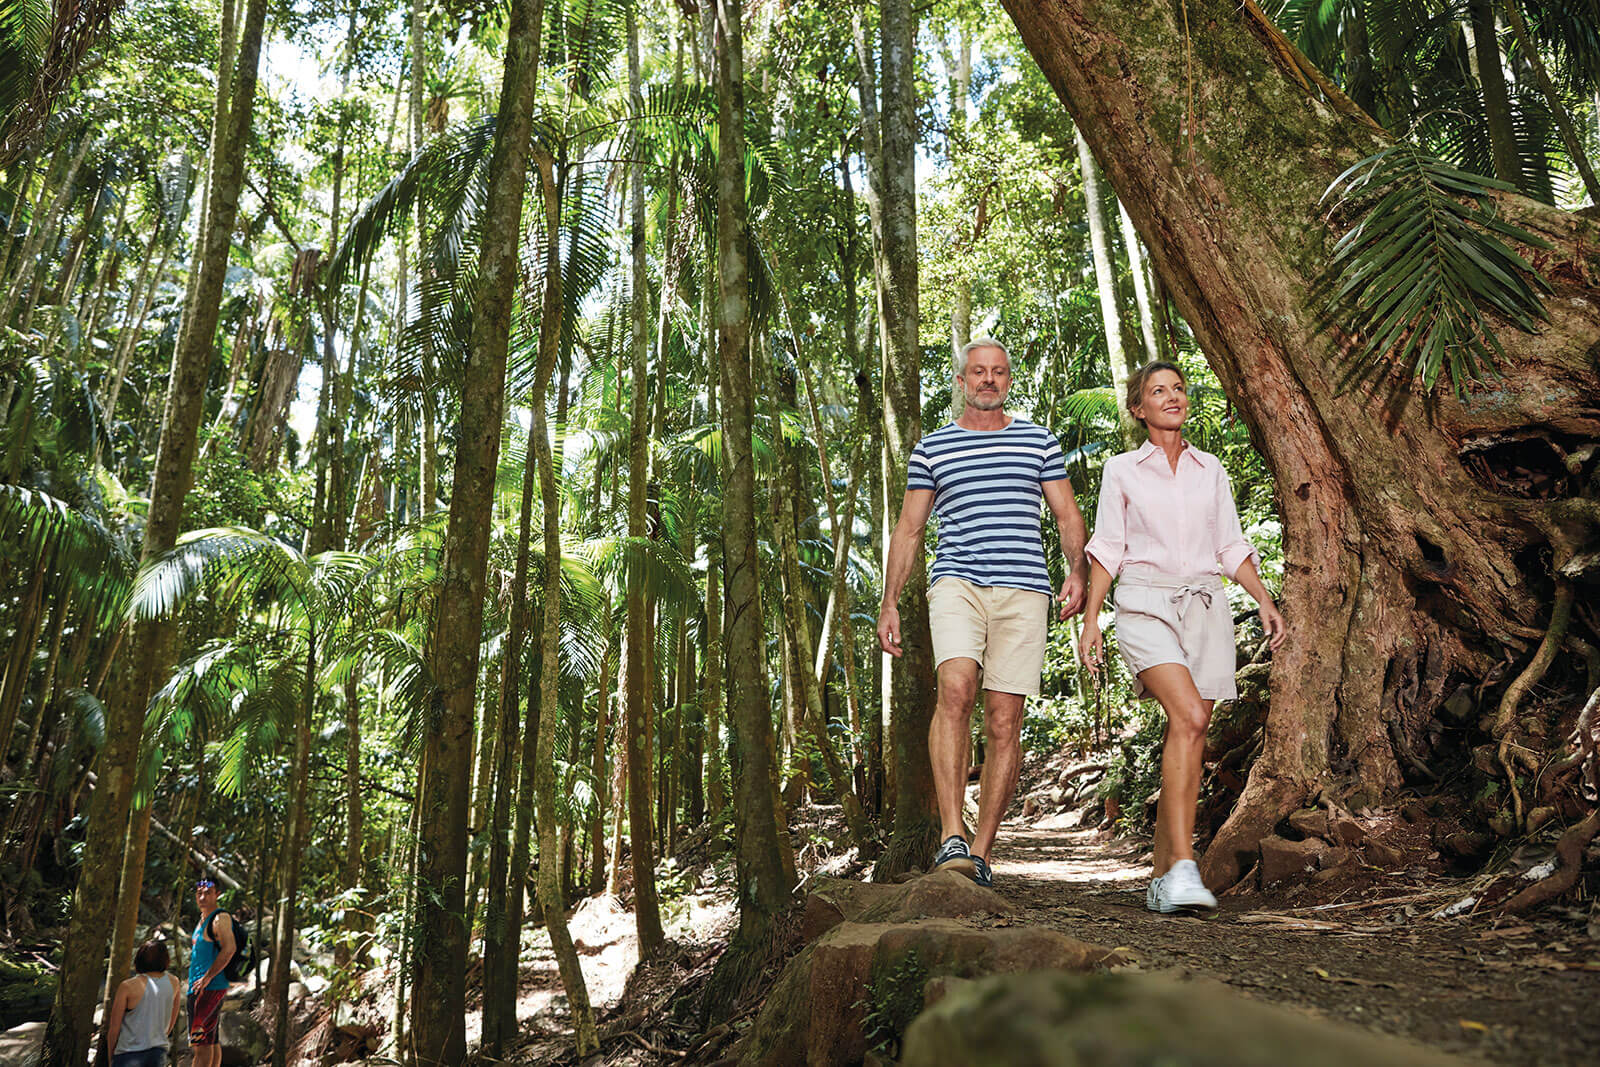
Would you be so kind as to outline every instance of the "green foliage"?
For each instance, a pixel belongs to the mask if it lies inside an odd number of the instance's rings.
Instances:
[[[1161,786],[1161,756],[1166,720],[1158,704],[1152,700],[1143,700],[1132,704],[1131,731],[1125,732],[1112,756],[1107,773],[1097,788],[1097,794],[1109,800],[1115,799],[1120,807],[1119,823],[1129,829],[1147,832],[1150,828],[1145,817],[1145,803]]]
[[[864,1007],[863,1032],[869,1047],[892,1060],[898,1057],[906,1030],[922,1009],[929,971],[913,948],[890,969],[875,968],[868,985],[867,996],[859,1006]]]
[[[1355,221],[1335,245],[1319,292],[1326,325],[1337,327],[1352,339],[1344,385],[1366,383],[1397,366],[1431,389],[1443,370],[1458,394],[1465,394],[1469,383],[1495,373],[1504,351],[1482,309],[1489,309],[1529,333],[1546,314],[1537,290],[1550,292],[1548,283],[1502,238],[1539,248],[1550,247],[1540,238],[1497,217],[1491,192],[1510,190],[1506,184],[1458,170],[1402,141],[1360,161],[1335,180],[1324,199],[1333,198],[1332,214],[1355,214]]]

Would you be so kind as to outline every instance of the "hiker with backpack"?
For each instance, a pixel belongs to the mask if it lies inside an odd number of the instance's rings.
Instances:
[[[235,934],[235,924],[230,914],[219,909],[217,884],[211,878],[202,878],[196,882],[196,898],[201,918],[194,931],[188,988],[189,1039],[194,1052],[194,1067],[219,1067],[221,1060],[219,1027],[222,1004],[229,986],[229,977],[226,970],[240,949]]]

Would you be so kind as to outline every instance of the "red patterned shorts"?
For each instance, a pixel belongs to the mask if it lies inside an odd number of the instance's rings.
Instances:
[[[208,989],[188,996],[189,1030],[189,1041],[192,1046],[218,1045],[220,1014],[223,1002],[227,991],[222,989]]]

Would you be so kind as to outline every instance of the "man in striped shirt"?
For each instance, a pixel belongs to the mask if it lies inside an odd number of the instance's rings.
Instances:
[[[957,359],[955,380],[965,394],[966,406],[957,421],[926,436],[914,446],[909,462],[907,490],[889,550],[877,632],[884,651],[901,656],[898,598],[920,554],[922,538],[930,514],[938,516],[938,542],[928,599],[938,686],[937,705],[929,731],[929,750],[943,834],[934,869],[956,869],[985,887],[993,884],[988,860],[1000,822],[1016,788],[1020,765],[1020,735],[1026,696],[1039,694],[1051,588],[1041,537],[1040,497],[1054,514],[1068,571],[1058,595],[1061,619],[1082,609],[1087,575],[1084,521],[1074,499],[1057,439],[1050,431],[1003,411],[1012,376],[1008,353],[998,341],[983,337],[965,346]],[[969,845],[962,810],[970,748],[970,721],[980,683],[984,691],[986,754],[981,782],[977,830]]]

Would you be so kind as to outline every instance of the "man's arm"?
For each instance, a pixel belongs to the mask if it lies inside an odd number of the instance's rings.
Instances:
[[[901,628],[897,605],[898,600],[917,560],[925,528],[933,506],[935,492],[925,489],[907,489],[898,520],[892,533],[885,567],[884,592],[878,620],[878,634],[882,650],[896,656],[901,655]]]
[[[1073,496],[1070,479],[1058,479],[1042,483],[1043,495],[1057,523],[1060,541],[1068,572],[1058,598],[1061,602],[1060,617],[1064,619],[1077,612],[1083,607],[1088,568],[1083,549],[1086,542],[1086,524]]]

